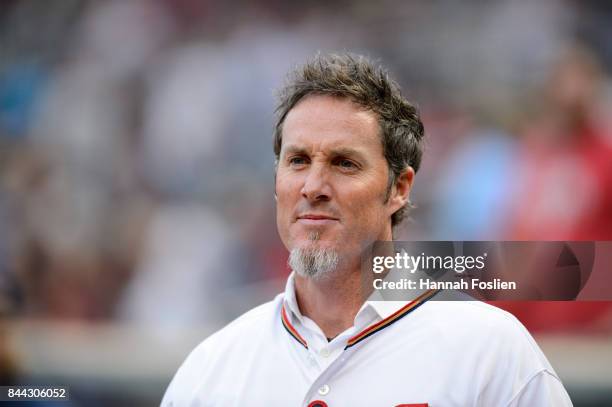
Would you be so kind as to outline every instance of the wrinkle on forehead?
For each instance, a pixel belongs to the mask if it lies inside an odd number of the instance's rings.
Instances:
[[[324,95],[311,95],[298,103],[288,114],[283,125],[283,144],[297,144],[302,147],[317,150],[349,148],[357,149],[361,146],[365,148],[371,148],[382,153],[382,145],[379,135],[379,122],[375,113],[362,107],[349,99]]]

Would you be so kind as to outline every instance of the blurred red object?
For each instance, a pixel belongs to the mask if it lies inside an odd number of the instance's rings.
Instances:
[[[612,146],[605,139],[609,137],[592,128],[582,130],[573,141],[555,146],[529,144],[525,150],[523,163],[525,174],[524,188],[521,194],[522,203],[518,203],[517,215],[511,235],[516,240],[536,239],[551,240],[612,240]]]
[[[608,240],[612,238],[612,133],[607,112],[609,106],[598,96],[604,85],[605,74],[596,55],[588,49],[575,47],[562,56],[551,72],[544,89],[534,106],[532,118],[523,123],[523,153],[516,166],[516,173],[523,187],[515,201],[515,216],[510,238],[521,240]]]
[[[523,323],[530,332],[540,332],[565,331],[573,333],[596,331],[599,327],[597,323],[610,313],[609,312],[612,307],[612,302],[607,301],[577,302],[553,301],[530,301],[512,302],[496,301],[490,303],[511,313]]]

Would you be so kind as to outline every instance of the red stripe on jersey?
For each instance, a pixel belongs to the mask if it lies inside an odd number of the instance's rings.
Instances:
[[[290,335],[295,339],[307,349],[308,349],[308,347],[307,343],[301,336],[297,331],[291,324],[286,314],[285,308],[283,303],[281,310],[281,318],[283,325]]]

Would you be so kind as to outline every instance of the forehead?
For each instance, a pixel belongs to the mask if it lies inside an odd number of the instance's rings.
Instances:
[[[317,147],[321,148],[332,147],[348,147],[366,149],[382,153],[382,144],[380,138],[380,128],[377,114],[351,101],[350,99],[325,95],[310,95],[301,100],[296,106],[289,111],[283,125],[283,149],[288,145],[298,145],[302,147]]]

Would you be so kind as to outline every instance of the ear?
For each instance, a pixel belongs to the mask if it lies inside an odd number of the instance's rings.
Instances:
[[[409,202],[409,196],[412,186],[414,180],[415,172],[412,167],[408,166],[399,176],[392,187],[390,196],[388,200],[390,212],[389,216],[404,206]]]
[[[278,201],[276,189],[277,189],[277,180],[278,162],[278,158],[275,158],[274,167],[274,197],[275,201]]]

